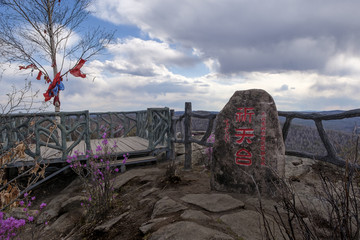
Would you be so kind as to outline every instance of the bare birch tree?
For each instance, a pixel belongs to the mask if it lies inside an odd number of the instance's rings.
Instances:
[[[105,31],[99,28],[86,30],[82,25],[90,13],[88,8],[92,0],[0,0],[0,56],[7,62],[23,64],[23,68],[30,68],[39,71],[38,80],[42,77],[50,84],[49,89],[52,84],[56,84],[56,76],[61,77],[75,69],[78,73],[77,76],[85,77],[80,71],[80,68],[84,62],[100,52],[113,38],[113,33]],[[60,111],[60,106],[59,95],[54,99],[55,111]],[[63,70],[66,64],[68,69]],[[51,68],[47,67],[51,64]]]

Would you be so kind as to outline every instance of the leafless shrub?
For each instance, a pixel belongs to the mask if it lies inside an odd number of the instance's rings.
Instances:
[[[8,164],[9,164],[17,160],[26,158],[25,151],[28,147],[31,138],[33,138],[33,133],[29,133],[23,137],[25,138],[18,141],[14,144],[10,144],[9,147],[4,148],[3,135],[4,131],[12,131],[6,128],[12,121],[11,114],[20,112],[41,111],[42,108],[34,109],[34,101],[39,91],[34,92],[32,91],[31,84],[25,81],[25,86],[20,89],[13,87],[10,93],[7,94],[7,101],[0,103],[0,180],[0,209],[3,209],[7,207],[15,207],[19,205],[16,201],[20,196],[28,187],[37,182],[40,178],[44,178],[46,166],[35,161],[34,166],[26,168],[21,166],[18,170],[18,176],[10,180],[7,171]],[[27,179],[24,184],[20,184],[19,179]],[[31,121],[29,125],[34,124]]]
[[[272,215],[272,221],[277,223],[283,239],[355,239],[359,239],[360,235],[359,204],[360,195],[358,182],[359,176],[359,171],[350,164],[357,163],[358,141],[357,137],[355,144],[349,147],[348,155],[346,157],[346,165],[345,169],[336,169],[331,173],[324,163],[319,167],[317,173],[321,188],[316,190],[314,194],[314,198],[317,202],[316,207],[311,207],[312,202],[304,202],[288,180],[280,177],[276,184],[277,190],[277,194],[280,206],[274,206],[274,210],[275,214],[271,214],[265,211],[261,204],[262,200],[259,192],[259,199],[260,205],[259,212],[263,215],[264,235],[265,239],[279,239],[279,236],[275,234],[273,226],[266,216]]]

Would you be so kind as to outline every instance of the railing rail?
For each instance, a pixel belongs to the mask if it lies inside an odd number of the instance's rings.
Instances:
[[[207,141],[214,126],[217,114],[212,113],[206,114],[199,114],[192,112],[191,102],[185,102],[185,113],[179,116],[175,116],[172,112],[172,125],[171,129],[173,138],[172,139],[173,143],[181,143],[185,145],[185,157],[184,168],[187,169],[191,168],[191,154],[192,150],[191,143],[197,143],[197,144],[209,147],[213,147],[213,143]],[[306,113],[283,111],[278,112],[279,116],[285,117],[285,122],[282,129],[284,143],[286,140],[292,120],[296,118],[314,121],[317,131],[324,146],[327,152],[326,156],[317,155],[305,152],[286,150],[286,154],[294,156],[303,157],[319,160],[334,164],[343,167],[346,163],[343,159],[339,157],[323,126],[323,121],[328,120],[338,120],[346,118],[360,117],[360,108],[339,113],[332,114],[310,113]],[[209,119],[206,131],[201,140],[198,140],[192,137],[192,118]],[[181,139],[176,138],[176,126],[179,125],[184,128],[184,133]],[[355,167],[359,169],[359,166],[356,162]],[[353,162],[348,164],[354,166]],[[173,158],[176,153],[172,153]]]
[[[71,152],[81,141],[85,142],[85,150],[91,150],[90,139],[100,139],[105,130],[108,138],[114,138],[130,136],[138,136],[149,140],[149,144],[148,149],[152,151],[159,145],[165,145],[165,147],[170,148],[170,128],[171,124],[170,111],[168,108],[150,108],[146,110],[126,112],[101,112],[89,113],[89,111],[71,112],[31,113],[22,114],[0,115],[0,160],[3,159],[4,154],[9,152],[13,149],[21,142],[27,145],[25,153],[37,162],[43,161],[42,150],[43,147],[56,150],[54,154],[56,161],[65,161],[67,157]],[[11,159],[11,162],[1,162],[1,167],[8,165],[14,165],[16,159]],[[36,145],[32,150],[29,146],[32,144]]]
[[[286,154],[294,156],[310,158],[319,160],[331,163],[340,166],[345,166],[346,162],[339,157],[323,126],[323,121],[328,120],[338,120],[347,118],[360,117],[360,109],[356,109],[338,113],[333,114],[311,113],[305,113],[285,111],[279,111],[278,115],[286,118],[282,130],[284,142],[286,141],[291,124],[292,120],[296,118],[314,121],[317,131],[324,146],[328,154],[323,156],[304,152],[286,150]]]

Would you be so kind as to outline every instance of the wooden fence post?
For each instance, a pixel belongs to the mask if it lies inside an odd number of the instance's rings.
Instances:
[[[152,150],[154,149],[154,128],[153,123],[154,125],[153,118],[153,113],[152,109],[148,108],[147,110],[147,114],[148,134],[149,146],[148,148]]]
[[[184,169],[187,170],[191,169],[192,165],[192,147],[190,139],[192,136],[192,129],[191,115],[192,109],[191,102],[186,102],[185,105],[185,113],[184,122],[185,132],[184,136],[185,152],[185,156]]]
[[[171,160],[175,160],[175,146],[176,132],[175,127],[176,129],[176,121],[174,119],[174,111],[172,108],[170,111],[170,137],[169,135],[170,141],[170,150],[168,158]]]

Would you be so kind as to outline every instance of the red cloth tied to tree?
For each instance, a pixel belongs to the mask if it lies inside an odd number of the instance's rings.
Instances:
[[[40,70],[39,72],[36,79],[39,80],[41,80],[42,72]]]
[[[49,101],[52,97],[54,97],[54,101],[53,104],[55,105],[57,101],[58,102],[60,106],[60,99],[59,101],[58,91],[62,89],[58,89],[58,87],[60,84],[62,79],[61,78],[60,73],[61,72],[57,73],[54,79],[49,86],[47,91],[43,94],[45,98],[45,102]],[[57,88],[56,90],[54,89]]]
[[[85,78],[86,76],[86,74],[82,73],[80,70],[82,66],[83,66],[86,61],[87,60],[81,59],[80,59],[79,63],[73,68],[69,71],[73,76],[78,77]]]
[[[19,70],[28,69],[30,68],[35,69],[39,69],[35,66],[37,65],[31,64],[30,65],[24,66],[19,66]],[[39,70],[39,72],[36,78],[37,80],[41,80],[41,77],[43,73]]]
[[[33,64],[31,64],[27,66],[19,66],[19,70],[27,69],[30,68],[37,69],[37,67]]]

